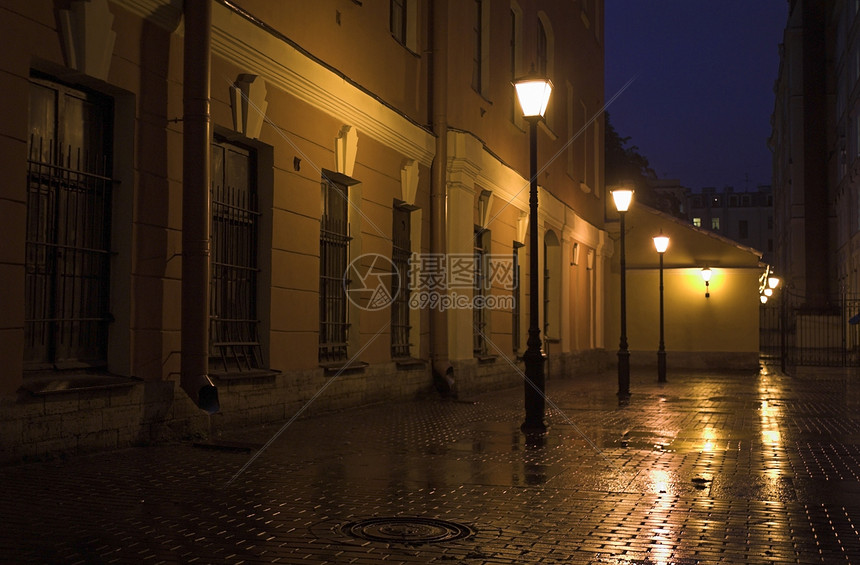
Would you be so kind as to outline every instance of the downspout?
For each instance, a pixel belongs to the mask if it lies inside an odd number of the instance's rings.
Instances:
[[[430,211],[431,226],[430,253],[437,255],[446,254],[447,172],[447,76],[448,72],[447,57],[448,36],[447,32],[448,0],[434,0],[432,6],[433,11],[431,21],[433,27],[431,35],[432,47],[431,86],[432,128],[436,137],[435,156],[431,170]],[[433,380],[438,390],[446,395],[456,396],[453,366],[448,357],[447,312],[439,308],[431,308],[430,313],[430,335],[431,369]]]
[[[210,174],[210,100],[211,0],[185,0],[183,9],[185,22],[183,86],[183,157],[181,323],[181,366],[180,385],[199,408],[210,414],[220,411],[217,389],[208,376],[209,272],[210,238],[209,227],[210,209],[209,196]]]

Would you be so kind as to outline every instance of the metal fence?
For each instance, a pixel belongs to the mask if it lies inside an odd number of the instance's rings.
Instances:
[[[763,357],[780,361],[788,371],[800,366],[833,367],[851,367],[860,366],[860,307],[860,298],[844,296],[839,301],[832,301],[825,307],[810,307],[802,297],[784,291],[779,297],[760,307],[760,350]]]

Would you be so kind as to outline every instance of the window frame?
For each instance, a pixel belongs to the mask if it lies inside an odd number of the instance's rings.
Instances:
[[[71,85],[34,70],[29,79],[29,95],[27,181],[24,313],[24,366],[26,371],[77,369],[106,369],[109,363],[113,317],[111,310],[113,240],[114,174],[115,149],[113,145],[116,104],[114,98],[80,85]],[[40,140],[37,154],[33,118],[36,88],[53,91],[52,116],[40,126],[51,122],[47,152]],[[99,131],[92,130],[93,120],[86,129],[82,113],[79,146],[72,152],[73,133],[67,119],[76,115],[69,105],[71,100],[81,100],[81,107],[97,111]],[[94,158],[91,152],[100,150],[100,158]],[[89,224],[89,229],[80,229],[84,222]]]

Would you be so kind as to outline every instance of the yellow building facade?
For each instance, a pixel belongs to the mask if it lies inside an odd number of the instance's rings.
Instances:
[[[0,194],[3,231],[0,400],[3,458],[108,448],[286,419],[306,410],[326,410],[432,394],[440,383],[462,394],[520,383],[528,320],[529,274],[525,243],[531,229],[539,231],[540,330],[552,362],[551,376],[605,368],[610,360],[604,348],[608,255],[603,178],[603,49],[601,1],[484,2],[326,0],[288,5],[257,0],[172,3],[159,0],[74,0],[60,5],[44,0],[6,3],[0,29],[11,47],[2,53],[4,116],[0,128],[5,178]],[[534,69],[550,78],[556,87],[539,134],[539,225],[528,226],[528,127],[516,103],[512,80]]]

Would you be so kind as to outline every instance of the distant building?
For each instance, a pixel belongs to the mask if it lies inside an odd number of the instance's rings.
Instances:
[[[856,183],[850,178],[860,152],[857,93],[849,98],[857,79],[857,35],[848,33],[857,17],[857,3],[792,0],[780,55],[780,67],[774,87],[775,100],[769,144],[773,153],[773,176],[775,235],[774,263],[789,289],[809,307],[824,307],[837,299],[840,286],[856,288],[858,282],[846,280],[854,275],[850,266],[853,256],[846,246],[857,238]],[[837,215],[837,207],[843,210]]]
[[[654,208],[679,218],[687,218],[687,194],[690,190],[680,184],[680,179],[647,179],[647,182],[654,194]]]
[[[774,250],[773,235],[773,201],[772,190],[769,185],[761,185],[754,191],[735,192],[734,188],[729,186],[719,189],[712,187],[703,188],[700,192],[687,192],[687,202],[688,218],[694,226],[714,231],[745,246],[760,250],[763,254],[763,261],[769,262]]]

